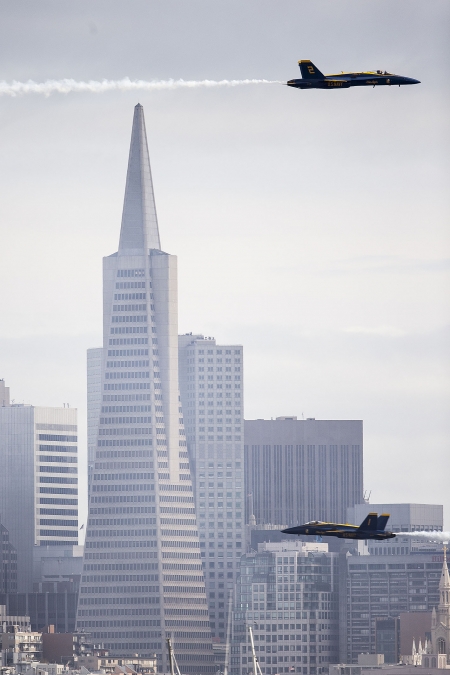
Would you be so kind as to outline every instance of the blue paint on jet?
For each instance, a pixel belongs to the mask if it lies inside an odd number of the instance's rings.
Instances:
[[[369,539],[382,540],[392,538],[396,536],[393,532],[384,530],[391,514],[385,514],[369,513],[360,525],[330,523],[318,521],[311,521],[302,525],[296,526],[282,530],[282,533],[300,535],[310,535],[318,537],[328,536],[332,536],[345,539],[360,539],[364,540]]]
[[[381,70],[364,72],[345,73],[325,75],[309,60],[302,60],[298,62],[302,76],[302,79],[294,79],[287,82],[287,86],[302,89],[339,89],[357,86],[380,86],[407,85],[421,83],[418,80],[402,76],[389,73]]]

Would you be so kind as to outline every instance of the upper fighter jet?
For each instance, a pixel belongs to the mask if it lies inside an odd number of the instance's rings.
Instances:
[[[389,73],[381,70],[365,72],[345,73],[326,75],[319,71],[313,63],[309,60],[302,60],[298,62],[302,76],[302,79],[294,79],[287,82],[287,86],[303,89],[325,89],[346,88],[356,86],[399,85],[397,86],[421,83],[418,80]]]
[[[325,536],[333,536],[346,539],[371,539],[380,540],[392,538],[397,536],[393,533],[384,529],[391,514],[385,514],[369,513],[360,526],[345,524],[329,523],[318,521],[311,521],[303,525],[292,527],[281,531],[287,534]]]

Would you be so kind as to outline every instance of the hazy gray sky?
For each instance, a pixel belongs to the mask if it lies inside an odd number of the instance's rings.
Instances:
[[[302,415],[325,419],[364,419],[365,436],[365,486],[374,501],[444,502],[449,523],[450,284],[449,183],[449,5],[447,0],[363,0],[153,1],[25,2],[0,2],[1,80],[134,78],[149,79],[259,78],[287,80],[298,76],[297,59],[309,58],[324,72],[381,68],[421,80],[420,86],[334,91],[298,91],[275,84],[229,89],[7,97],[0,97],[0,163],[2,195],[0,202],[0,376],[6,379],[15,400],[41,405],[70,404],[79,408],[81,436],[85,433],[85,348],[101,345],[101,259],[117,249],[133,108],[138,101],[144,105],[163,249],[178,255],[180,332],[202,332],[222,342],[239,342],[245,346],[245,417]]]

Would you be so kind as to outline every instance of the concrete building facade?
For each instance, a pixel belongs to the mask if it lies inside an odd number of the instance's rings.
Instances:
[[[313,520],[345,522],[348,507],[363,502],[363,421],[299,419],[295,417],[280,417],[274,420],[244,420],[246,493],[252,495],[253,515],[247,512],[247,520],[254,515],[257,524],[271,523],[291,526]]]
[[[226,637],[228,594],[233,591],[239,566],[240,557],[244,551],[244,521],[243,398],[243,345],[218,345],[214,338],[190,334],[179,336],[179,361],[180,387],[199,529],[201,554],[204,567],[212,634],[222,641]]]
[[[15,549],[12,545],[9,539],[9,531],[0,523],[0,593],[13,592],[17,592],[17,553]]]
[[[77,410],[72,408],[37,407],[23,404],[6,404],[0,407],[0,511],[3,525],[9,530],[10,542],[17,552],[17,582],[19,591],[31,591],[33,582],[33,556],[35,547],[71,546],[78,544],[78,471],[77,448]]]
[[[301,673],[305,675],[316,675],[328,672],[329,664],[338,661],[338,554],[328,552],[328,544],[297,542],[261,543],[258,551],[242,556],[237,587],[233,626],[233,640],[231,648],[231,675],[245,675],[253,669],[248,628],[253,627],[256,654],[263,675],[274,675],[280,673]]]
[[[112,655],[157,654],[159,670],[168,672],[166,637],[173,637],[179,666],[183,673],[210,673],[215,668],[189,460],[178,384],[177,259],[161,250],[142,105],[136,105],[134,115],[121,230],[118,252],[104,259],[103,358],[101,388],[102,399],[89,497],[89,510],[82,577],[77,617],[77,630],[90,632],[95,643],[103,643]]]
[[[99,423],[101,409],[102,393],[102,379],[103,349],[102,347],[87,349],[87,424],[88,446],[88,484],[90,485],[92,473],[94,465]]]

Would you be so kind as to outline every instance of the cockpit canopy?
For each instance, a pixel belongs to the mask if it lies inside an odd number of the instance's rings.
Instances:
[[[325,524],[321,521],[310,521],[306,523],[304,524],[306,525],[316,525]]]

